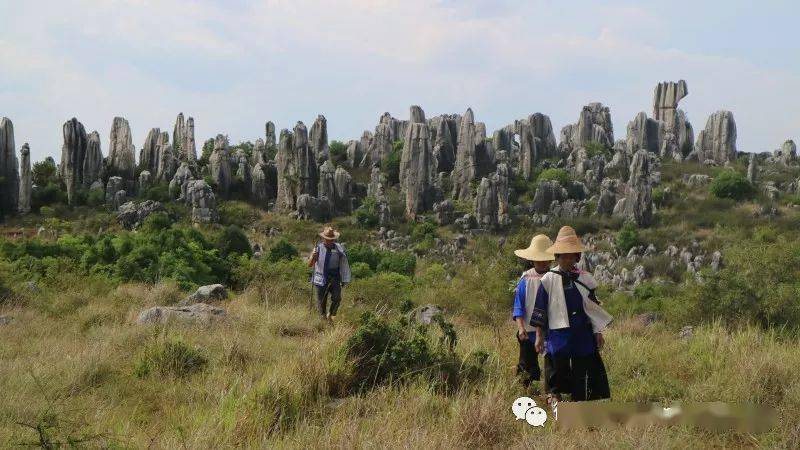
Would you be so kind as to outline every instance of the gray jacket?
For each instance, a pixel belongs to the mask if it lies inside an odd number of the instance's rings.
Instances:
[[[324,265],[328,250],[326,246],[322,244],[318,244],[319,252],[317,260],[314,266],[314,272],[312,276],[312,283],[317,286],[325,286],[327,282]],[[340,252],[339,269],[341,283],[349,283],[351,280],[351,272],[347,256],[342,245],[338,243],[334,243],[336,249]]]

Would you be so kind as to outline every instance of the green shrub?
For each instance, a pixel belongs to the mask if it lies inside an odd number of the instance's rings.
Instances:
[[[165,230],[171,227],[174,222],[167,212],[156,212],[158,213],[151,214],[145,219],[142,225],[142,230],[150,232],[158,232],[162,230]]]
[[[377,307],[384,306],[396,306],[410,300],[413,284],[411,280],[408,276],[393,272],[382,272],[369,277],[361,278],[356,277],[353,281],[352,286],[349,290],[355,303]]]
[[[387,180],[390,185],[398,184],[399,180],[399,176],[400,164],[403,146],[403,141],[397,141],[393,142],[392,150],[384,158],[381,162],[381,169],[387,176]]]
[[[86,199],[86,205],[93,207],[98,207],[104,205],[105,201],[105,194],[103,190],[93,189],[88,191]]]
[[[68,199],[67,200],[66,190],[62,188],[61,183],[51,182],[43,186],[36,186],[32,189],[31,198],[31,204],[32,210],[42,212],[41,208],[56,204],[66,204]]]
[[[562,185],[562,186],[566,186],[571,180],[569,173],[564,169],[558,168],[550,168],[542,170],[537,178],[537,182],[548,181],[556,181]]]
[[[146,347],[136,363],[134,372],[137,377],[145,377],[151,374],[166,376],[185,377],[204,370],[208,363],[208,359],[199,348],[191,347],[180,340],[164,340],[166,341],[152,343]]]
[[[413,276],[416,268],[416,257],[414,254],[407,252],[385,252],[382,256],[376,270],[379,272],[394,272],[409,276]]]
[[[752,197],[755,192],[755,188],[753,186],[745,176],[738,172],[733,170],[722,170],[714,179],[710,185],[710,192],[718,198],[727,198],[735,200],[743,200]]]
[[[282,260],[289,260],[299,257],[299,252],[285,237],[281,237],[272,244],[267,255],[267,260],[271,262],[276,262]]]
[[[169,192],[169,188],[168,184],[164,183],[160,183],[152,186],[148,188],[145,192],[141,194],[141,198],[146,200],[150,200],[162,202],[168,202],[172,199]]]
[[[234,225],[230,225],[221,232],[217,238],[216,246],[219,250],[222,257],[225,258],[232,254],[237,254],[249,256],[252,256],[252,249],[246,235],[242,229]]]
[[[375,228],[379,223],[379,216],[378,216],[376,200],[373,196],[367,196],[359,208],[357,208],[354,214],[355,223],[366,228]]]
[[[411,238],[413,242],[420,242],[426,240],[430,238],[434,238],[438,237],[438,228],[436,224],[429,220],[424,222],[414,223],[411,229]]]
[[[351,271],[353,279],[362,279],[366,278],[371,277],[374,273],[368,264],[363,262],[358,262],[351,264]]]
[[[633,224],[627,221],[618,232],[616,238],[616,245],[617,247],[623,255],[628,253],[630,249],[640,244],[641,242],[638,233],[638,228]]]
[[[329,153],[331,161],[335,166],[337,166],[347,160],[347,147],[343,142],[336,140],[332,140],[329,145]]]
[[[594,141],[592,141],[585,144],[584,147],[586,149],[588,158],[592,158],[599,155],[603,156],[607,160],[612,158],[614,153],[613,149],[601,143]]]
[[[411,324],[401,316],[391,320],[366,312],[361,318],[357,329],[338,351],[329,378],[330,393],[335,396],[341,396],[368,391],[377,386],[392,383],[405,383],[418,379],[423,379],[436,390],[451,392],[463,382],[481,376],[488,354],[483,352],[462,359],[455,351],[456,336],[454,327],[440,316],[436,321],[439,332],[438,341],[434,334],[433,326]]]
[[[376,271],[379,263],[380,263],[382,255],[380,251],[368,244],[362,243],[356,243],[347,247],[346,252],[351,266],[356,263],[362,262],[368,265],[372,271]]]
[[[228,201],[223,203],[218,207],[219,212],[220,222],[224,225],[235,225],[241,228],[245,228],[252,223],[258,218],[258,211],[246,203],[235,201]]]

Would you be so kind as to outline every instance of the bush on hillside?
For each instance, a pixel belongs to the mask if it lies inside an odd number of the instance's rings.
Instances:
[[[753,186],[745,176],[738,172],[733,170],[724,170],[716,176],[710,185],[710,192],[718,198],[727,198],[735,200],[743,200],[752,197],[755,192],[755,188]]]
[[[627,222],[623,226],[618,232],[616,238],[616,245],[620,252],[624,255],[628,253],[630,249],[638,245],[640,245],[641,241],[638,234],[638,229],[633,223]]]
[[[390,185],[398,184],[399,179],[400,164],[403,146],[403,141],[398,140],[393,143],[392,148],[388,155],[386,155],[381,163],[381,169],[387,176],[387,180]]]
[[[192,347],[180,340],[164,340],[166,341],[152,343],[146,347],[136,362],[135,375],[141,378],[153,374],[164,376],[186,377],[205,369],[210,361],[199,348]]]
[[[339,350],[331,365],[328,382],[331,395],[339,397],[368,391],[375,387],[391,383],[406,383],[422,378],[436,390],[451,392],[465,381],[473,381],[481,375],[489,353],[480,351],[462,358],[455,351],[456,334],[452,324],[440,317],[436,320],[439,336],[437,341],[433,325],[414,325],[402,316],[389,319],[365,312],[360,319],[358,328]]]
[[[220,204],[218,208],[219,211],[220,223],[224,225],[235,225],[241,228],[245,228],[252,223],[258,218],[258,211],[246,203],[235,201],[227,201]]]
[[[407,252],[385,252],[377,266],[377,272],[393,272],[409,276],[413,276],[416,268],[416,258],[414,254]]]
[[[252,248],[246,235],[242,229],[234,225],[230,225],[221,232],[217,238],[216,245],[220,252],[220,254],[223,258],[227,258],[229,255],[236,254],[248,256],[252,256]]]
[[[375,228],[379,223],[379,216],[378,216],[376,200],[373,196],[367,196],[361,206],[354,211],[354,218],[356,223],[361,226],[367,228]]]
[[[537,182],[550,181],[556,181],[562,185],[562,186],[566,186],[571,180],[569,173],[564,169],[558,168],[549,168],[544,170],[537,176]]]
[[[357,262],[352,264],[351,265],[351,273],[353,279],[362,279],[370,277],[375,274],[369,265],[363,262]]]
[[[271,262],[276,262],[282,260],[290,260],[300,256],[298,251],[285,237],[281,237],[272,244],[267,254],[267,260]]]
[[[336,140],[332,140],[329,145],[329,153],[331,161],[336,167],[347,160],[347,146],[343,142]]]

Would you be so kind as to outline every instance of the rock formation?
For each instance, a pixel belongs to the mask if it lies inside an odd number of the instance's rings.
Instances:
[[[236,177],[238,181],[242,186],[244,191],[249,194],[250,192],[252,181],[252,176],[250,164],[246,154],[243,149],[239,148],[234,154],[234,158],[236,166]]]
[[[677,82],[662,82],[657,85],[655,89],[653,101],[653,116],[655,120],[659,120],[669,124],[674,123],[678,104],[680,100],[688,95],[688,88],[684,79]]]
[[[254,144],[253,153],[253,165],[261,164],[265,164],[268,160],[266,146],[264,142],[261,138],[257,138]]]
[[[292,211],[296,209],[297,198],[299,195],[299,183],[297,167],[297,158],[294,151],[293,136],[290,131],[285,129],[281,131],[276,157],[277,173],[277,185],[276,208],[285,211]]]
[[[625,219],[632,220],[639,226],[647,226],[652,223],[653,213],[652,201],[651,156],[646,150],[638,150],[633,156],[630,168],[630,176],[625,197],[620,200],[615,207],[614,214],[624,217]]]
[[[24,143],[20,151],[20,167],[19,186],[18,211],[23,214],[30,212],[31,208],[32,182],[32,178],[30,156],[30,149],[28,143]]]
[[[297,200],[297,208],[298,218],[306,220],[321,221],[329,220],[332,216],[330,208],[330,204],[326,198],[319,198],[306,194],[301,194]]]
[[[316,156],[313,149],[309,145],[307,128],[303,123],[298,121],[293,131],[293,149],[295,154],[299,194],[308,194],[316,197],[319,177]]]
[[[468,200],[472,199],[472,184],[476,179],[476,149],[477,145],[476,134],[473,111],[468,108],[461,120],[459,129],[455,164],[451,175],[451,179],[453,187],[453,198],[456,200]]]
[[[329,209],[333,214],[333,205],[335,194],[335,168],[333,164],[330,160],[326,160],[319,168],[318,198],[327,200],[329,204]]]
[[[162,183],[166,183],[171,180],[175,172],[177,164],[177,160],[174,154],[172,145],[170,145],[169,136],[168,132],[164,131],[159,135],[158,146],[158,165],[156,175],[157,182]]]
[[[610,147],[614,145],[614,138],[613,127],[611,119],[610,109],[600,103],[591,103],[583,107],[577,123],[565,126],[561,131],[561,150],[566,153],[582,147],[591,142],[595,142]]]
[[[140,172],[138,180],[138,184],[137,188],[139,193],[142,194],[146,192],[153,184],[153,178],[150,172],[145,170],[145,171]]]
[[[3,117],[0,121],[0,218],[16,212],[18,208],[20,187],[19,182],[18,160],[16,153],[13,124],[10,119]]]
[[[318,115],[313,124],[309,132],[309,138],[310,146],[316,158],[317,163],[320,164],[329,158],[329,148],[327,126],[327,119],[322,115]]]
[[[376,126],[374,135],[366,152],[362,161],[361,166],[365,167],[370,165],[375,166],[379,166],[383,160],[391,154],[393,144],[392,129],[390,125],[386,123],[380,123]]]
[[[141,170],[147,170],[152,174],[157,175],[158,171],[158,166],[160,159],[159,151],[161,139],[161,132],[159,128],[152,128],[148,133],[139,156],[139,166]],[[112,144],[114,141],[112,136],[112,138]]]
[[[209,158],[210,175],[219,192],[227,196],[229,192],[232,178],[231,173],[230,161],[227,137],[219,133],[214,140],[214,149]]]
[[[497,152],[497,165],[495,174],[493,176],[492,181],[496,188],[497,193],[498,215],[498,225],[503,226],[510,224],[510,207],[509,203],[510,195],[510,191],[511,171],[507,163],[507,154],[504,150]]]
[[[120,205],[117,214],[117,220],[123,228],[130,230],[134,230],[143,224],[146,218],[155,213],[160,212],[166,212],[165,208],[160,202],[151,200],[146,200],[142,202],[136,202],[130,201]]]
[[[175,157],[179,160],[185,160],[183,156],[183,150],[182,146],[184,142],[184,135],[186,131],[186,122],[182,112],[177,115],[175,124],[173,128],[173,150]]]
[[[83,185],[83,173],[86,156],[88,142],[88,138],[84,127],[75,117],[64,123],[63,128],[63,136],[62,155],[60,169],[61,176],[66,186],[68,199],[69,204],[74,204],[76,197],[77,190]]]
[[[557,151],[557,145],[555,136],[549,116],[538,112],[530,115],[527,121],[535,138],[539,139],[538,148],[541,158],[549,158],[558,156]]]
[[[108,180],[106,185],[105,196],[106,205],[111,206],[114,210],[120,205],[118,204],[115,205],[116,197],[117,192],[124,192],[125,182],[123,178],[119,176],[111,176]]]
[[[749,156],[749,160],[747,172],[747,178],[749,182],[755,184],[757,180],[758,170],[758,164],[757,155],[752,152]]]
[[[189,181],[195,178],[191,168],[188,162],[184,161],[179,166],[169,184],[169,191],[171,198],[181,200],[185,199],[187,188]]]
[[[276,168],[274,162],[270,161],[262,163],[258,163],[253,167],[252,172],[251,192],[253,201],[265,208],[267,207],[268,203],[276,198],[277,188],[277,183]]]
[[[733,113],[729,111],[717,111],[708,118],[705,129],[700,131],[697,138],[694,151],[698,161],[702,163],[709,162],[722,165],[735,160],[737,155],[736,142],[737,133]]]
[[[795,142],[792,140],[786,140],[782,145],[780,149],[775,151],[774,154],[775,158],[783,164],[785,165],[789,165],[797,160],[797,148]]]
[[[489,179],[484,176],[478,186],[474,204],[475,214],[480,228],[490,230],[496,229],[498,225],[498,196],[495,184]]]
[[[212,189],[204,180],[190,180],[187,185],[186,194],[185,198],[188,205],[192,206],[192,221],[196,223],[210,223],[218,221],[218,215],[216,207],[216,198]]]
[[[84,160],[83,177],[83,186],[88,187],[94,182],[101,179],[101,175],[103,171],[103,161],[104,161],[101,147],[100,134],[96,131],[94,131],[88,135],[86,155]]]
[[[276,131],[274,123],[270,121],[265,122],[265,145],[268,150],[275,148],[276,144]]]
[[[115,117],[112,122],[110,134],[109,152],[107,160],[108,169],[110,174],[121,176],[126,180],[134,180],[135,172],[135,147],[133,143],[129,122],[124,118],[120,117]],[[155,174],[155,169],[150,171]]]
[[[558,181],[552,180],[539,182],[535,193],[531,209],[534,213],[545,214],[549,212],[551,204],[555,201],[561,202],[567,199],[568,195],[566,190]]]
[[[405,212],[408,217],[413,218],[420,213],[431,209],[435,200],[434,186],[435,176],[435,163],[432,150],[432,144],[427,125],[422,122],[412,122],[406,128],[403,152],[401,158],[399,179],[405,196],[406,204]],[[420,109],[415,115],[425,117]],[[412,117],[416,111],[412,106]]]
[[[424,112],[420,106],[416,105],[412,105],[410,108],[410,114],[409,123],[421,123],[425,125],[426,121]]]
[[[648,118],[646,112],[641,112],[627,125],[627,147],[629,151],[634,152],[643,149],[659,155],[661,149],[661,143],[664,133],[664,123],[654,119]]]
[[[533,180],[534,176],[535,165],[538,161],[538,153],[537,142],[541,142],[534,136],[532,127],[527,123],[524,122],[519,125],[519,136],[520,142],[518,175],[528,181]]]
[[[336,168],[334,178],[335,194],[333,203],[335,212],[342,214],[350,214],[353,209],[353,181],[351,176],[342,166]]]
[[[186,161],[192,163],[197,159],[195,138],[194,133],[194,120],[191,116],[185,120],[182,112],[178,114],[173,130],[173,157],[179,162]]]
[[[439,116],[433,120],[435,134],[433,150],[433,154],[436,162],[436,172],[448,172],[452,171],[455,163],[455,159],[456,141],[452,131],[451,125],[455,126],[454,120],[444,116]]]

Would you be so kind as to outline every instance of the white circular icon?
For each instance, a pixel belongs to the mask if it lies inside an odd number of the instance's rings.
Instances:
[[[534,400],[528,397],[520,397],[513,401],[515,402],[512,405],[512,411],[515,416],[517,420],[525,420],[526,416],[526,411],[531,408],[537,406]]]
[[[525,419],[530,425],[535,426],[543,426],[547,419],[547,414],[545,410],[541,408],[537,407],[532,407],[526,411],[525,415]]]

